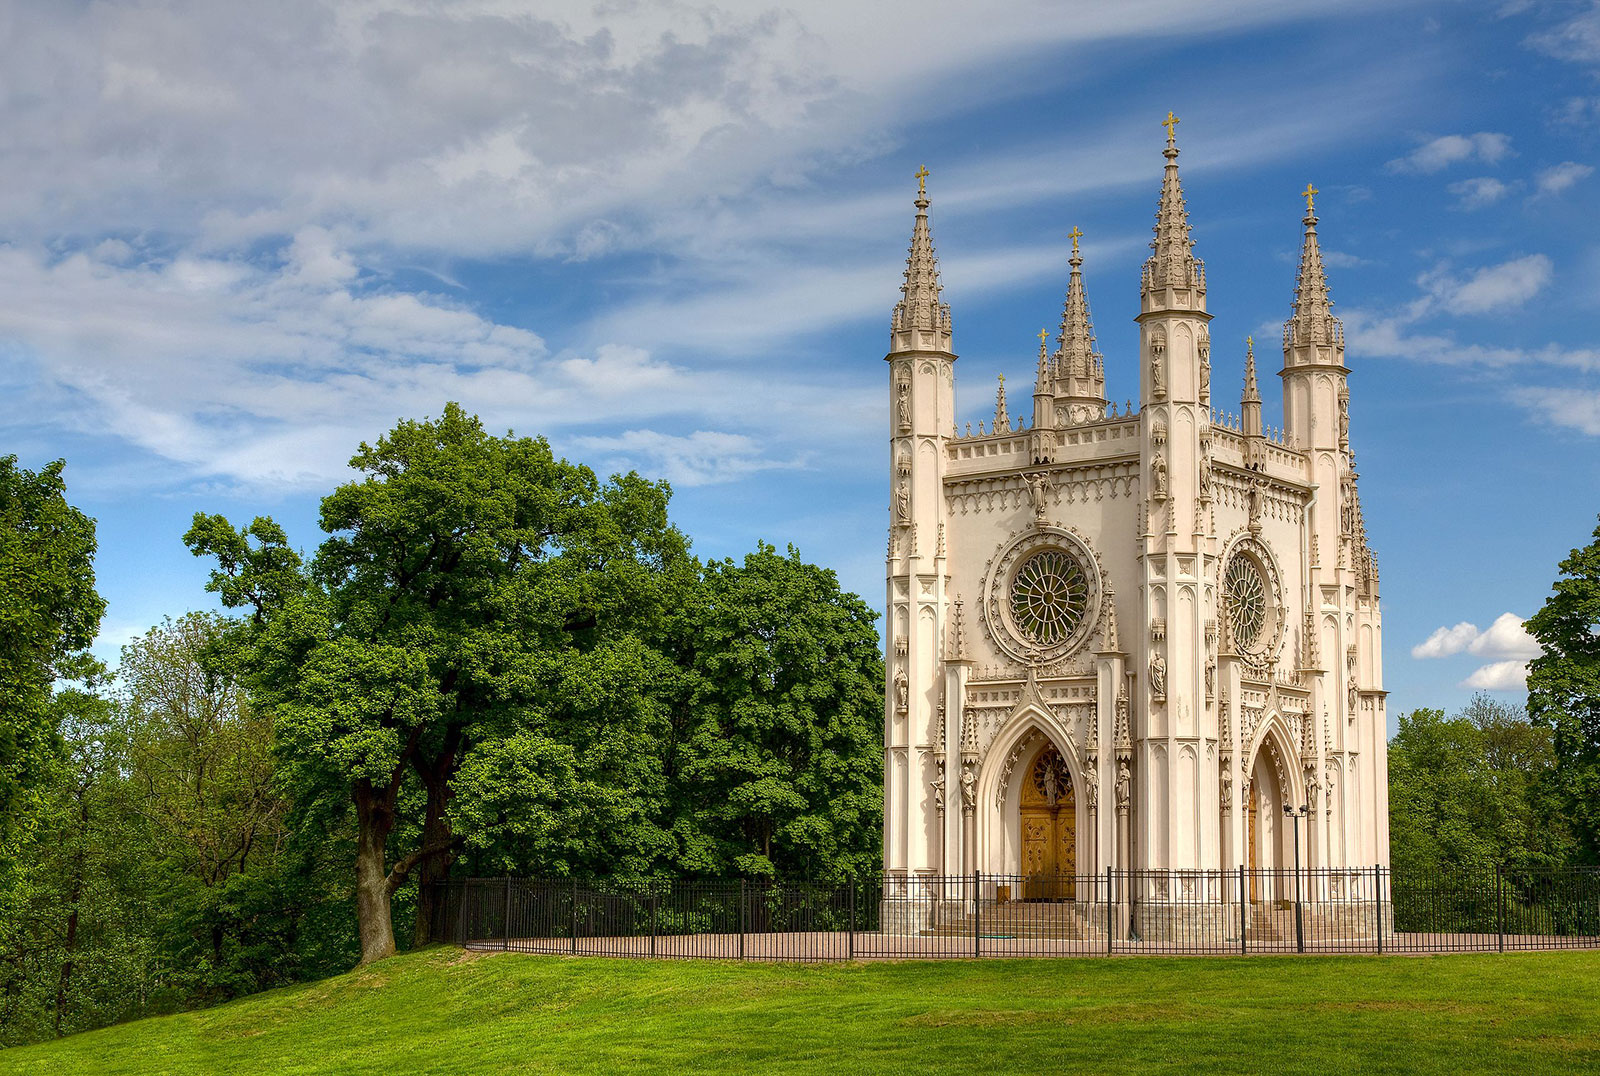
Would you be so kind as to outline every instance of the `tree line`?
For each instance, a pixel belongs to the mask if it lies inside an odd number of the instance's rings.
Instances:
[[[93,588],[94,522],[68,503],[60,461],[32,473],[0,457],[0,1046],[24,1042],[334,974],[425,939],[434,880],[465,875],[843,878],[880,869],[884,670],[872,611],[826,570],[764,544],[741,560],[698,560],[668,515],[670,488],[627,473],[603,480],[535,438],[495,435],[452,404],[435,420],[400,423],[351,459],[357,476],[321,501],[322,543],[304,555],[275,521],[198,514],[182,540],[211,566],[207,585],[225,610],[169,618],[124,648],[114,674],[88,655],[105,605]],[[1528,625],[1545,650],[1531,667],[1526,711],[1479,695],[1457,716],[1421,709],[1403,717],[1390,747],[1391,854],[1397,871],[1525,869],[1600,861],[1600,528],[1561,565],[1552,597]]]
[[[872,610],[826,570],[764,544],[740,560],[699,560],[668,516],[669,488],[628,473],[605,479],[554,454],[544,439],[494,435],[452,404],[436,420],[401,423],[351,459],[357,476],[321,501],[322,544],[304,556],[270,517],[239,523],[200,513],[183,540],[212,566],[208,585],[226,611],[170,619],[127,647],[113,677],[86,655],[103,606],[92,590],[93,523],[67,505],[58,464],[32,475],[6,460],[6,481],[35,490],[37,505],[7,515],[6,615],[35,620],[40,642],[32,663],[0,670],[32,691],[7,704],[3,794],[10,795],[0,902],[0,1041],[19,1042],[210,1002],[380,959],[425,937],[435,879],[470,874],[840,878],[876,870],[881,860],[882,661]],[[41,560],[11,572],[14,548]]]

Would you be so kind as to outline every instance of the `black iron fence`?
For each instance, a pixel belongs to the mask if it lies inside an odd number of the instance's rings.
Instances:
[[[475,948],[581,955],[813,962],[882,959],[1075,955],[1420,952],[1600,947],[1600,869],[1412,875],[1376,867],[1266,871],[1109,870],[1097,875],[878,876],[840,883],[667,880],[474,878],[436,883],[432,938]]]

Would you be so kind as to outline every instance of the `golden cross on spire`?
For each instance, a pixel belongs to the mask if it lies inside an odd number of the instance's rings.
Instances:
[[[1077,256],[1079,248],[1079,240],[1083,234],[1080,229],[1075,226],[1068,234],[1072,245],[1072,254]]]
[[[1307,209],[1307,213],[1310,214],[1314,212],[1314,196],[1319,192],[1312,184],[1308,183],[1306,189],[1302,192],[1302,196],[1306,199]]]
[[[919,180],[919,196],[925,196],[925,180],[930,173],[924,164],[914,175]]]
[[[1045,347],[1045,342],[1048,336],[1048,328],[1042,328],[1037,336],[1040,342],[1041,349]]]
[[[1247,336],[1247,349],[1253,350],[1253,336]]]
[[[998,375],[998,379],[1001,387],[1003,388],[1003,384],[1005,380],[1005,376],[1002,372]]]
[[[1168,140],[1169,144],[1175,141],[1175,127],[1180,121],[1170,109],[1162,125],[1166,128]]]

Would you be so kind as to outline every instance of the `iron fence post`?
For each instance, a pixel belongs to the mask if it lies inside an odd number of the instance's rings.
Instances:
[[[571,924],[570,951],[575,954],[577,949],[579,922],[578,889],[577,879],[573,877],[571,887]]]
[[[973,934],[974,958],[981,956],[981,871],[975,870],[973,875],[974,891],[974,913],[973,917],[974,929]]]
[[[1375,868],[1376,882],[1375,880],[1376,911],[1378,922],[1378,953],[1382,954],[1384,950],[1384,924],[1383,915],[1384,893],[1384,871],[1380,863]]]
[[[738,956],[741,961],[745,959],[746,951],[746,903],[747,893],[746,880],[741,877],[740,882],[739,913],[739,941]]]
[[[504,903],[502,948],[503,952],[509,949],[510,918],[511,900],[511,878],[508,872],[504,880]]]
[[[853,961],[855,957],[856,905],[856,895],[857,879],[852,878],[848,884],[848,951],[849,959]]]
[[[1498,945],[1498,951],[1503,954],[1505,950],[1505,911],[1503,878],[1501,865],[1497,864],[1495,869],[1496,891],[1496,902]]]
[[[654,882],[651,882],[651,895],[650,944],[649,955],[654,958],[657,954],[658,914],[659,906],[659,893]]]
[[[1237,884],[1236,897],[1239,907],[1239,927],[1240,935],[1239,942],[1241,955],[1247,955],[1247,916],[1245,878],[1245,869],[1242,863],[1237,866]]]
[[[1104,903],[1105,929],[1107,943],[1106,952],[1108,956],[1113,954],[1114,935],[1112,926],[1113,914],[1112,898],[1113,892],[1113,880],[1112,869],[1109,865],[1106,869],[1106,886]]]

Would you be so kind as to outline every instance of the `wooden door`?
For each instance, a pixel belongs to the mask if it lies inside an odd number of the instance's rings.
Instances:
[[[1244,795],[1247,805],[1247,837],[1249,884],[1249,898],[1252,903],[1260,900],[1258,877],[1258,849],[1259,839],[1257,822],[1258,810],[1253,784],[1245,786]]]
[[[1074,790],[1064,761],[1054,747],[1046,745],[1033,760],[1023,784],[1020,807],[1021,871],[1024,875],[1023,900],[1073,900],[1075,895],[1076,848],[1076,818]]]

